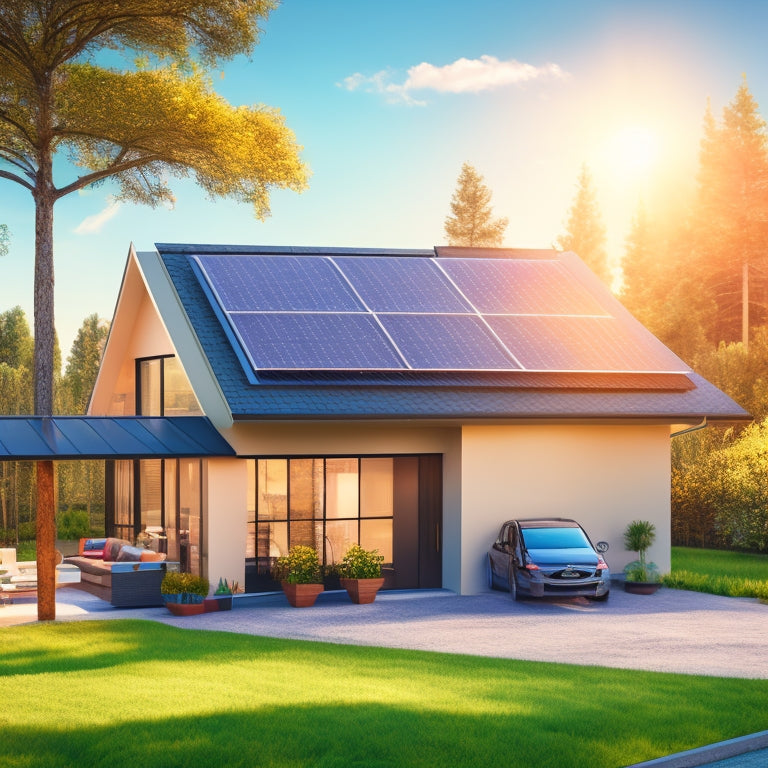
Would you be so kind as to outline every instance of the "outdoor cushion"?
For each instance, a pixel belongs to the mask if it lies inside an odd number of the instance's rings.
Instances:
[[[107,538],[104,547],[102,560],[106,561],[117,561],[120,550],[123,546],[128,545],[130,546],[130,542],[126,540],[111,538]]]
[[[140,558],[141,562],[160,562],[166,560],[166,553],[155,552],[151,550],[142,550]]]
[[[140,562],[143,551],[143,548],[125,545],[121,547],[116,559],[119,562]]]

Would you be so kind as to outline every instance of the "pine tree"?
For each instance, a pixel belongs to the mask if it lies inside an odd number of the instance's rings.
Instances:
[[[606,250],[606,231],[599,208],[591,174],[587,166],[583,165],[578,176],[576,197],[569,211],[565,234],[557,237],[557,245],[564,251],[571,251],[577,254],[606,284],[610,285],[613,278],[609,268]]]
[[[765,247],[768,231],[768,137],[765,120],[760,116],[758,106],[744,79],[731,103],[724,108],[721,125],[716,124],[709,103],[704,118],[704,134],[701,142],[697,200],[694,215],[695,268],[702,286],[718,307],[708,332],[711,343],[741,340],[748,344],[749,328],[768,323],[768,258]]]
[[[469,163],[464,163],[450,205],[452,213],[446,218],[444,227],[449,245],[467,247],[497,247],[501,246],[504,233],[508,224],[508,218],[492,219],[491,193],[483,183],[483,178]]]

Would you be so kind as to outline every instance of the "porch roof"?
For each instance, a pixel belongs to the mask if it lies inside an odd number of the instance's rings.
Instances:
[[[234,456],[235,452],[206,417],[155,417],[137,416],[115,417],[80,416],[2,416],[0,420],[0,460],[67,460],[90,459],[195,458],[219,456]]]

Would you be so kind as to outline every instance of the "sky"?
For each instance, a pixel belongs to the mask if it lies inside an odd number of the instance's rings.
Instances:
[[[549,248],[563,232],[582,165],[590,169],[607,232],[609,256],[617,262],[639,202],[670,216],[684,215],[683,201],[694,187],[699,144],[708,98],[718,119],[745,77],[763,115],[768,117],[768,0],[386,0],[285,0],[268,19],[253,57],[225,63],[215,73],[215,89],[232,104],[263,104],[279,108],[303,149],[302,157],[312,173],[305,193],[277,190],[271,197],[272,217],[259,222],[248,205],[209,199],[193,182],[171,183],[177,199],[173,208],[116,203],[110,183],[59,200],[55,211],[56,323],[65,363],[79,326],[88,314],[112,318],[130,244],[147,251],[157,242],[407,248],[427,248],[446,243],[443,227],[463,162],[473,165],[491,191],[494,214],[510,219],[503,242],[506,247]],[[0,179],[0,220],[11,228],[10,253],[0,260],[0,312],[20,304],[33,324],[34,211],[30,194],[18,186]],[[72,169],[57,163],[58,186],[72,179]]]

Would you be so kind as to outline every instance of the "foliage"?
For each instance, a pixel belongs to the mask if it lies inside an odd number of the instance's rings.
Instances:
[[[734,438],[732,432],[722,433],[720,445],[705,437],[699,445],[700,451],[693,450],[673,464],[672,479],[673,525],[674,543],[687,543],[680,534],[685,525],[691,526],[690,521],[702,517],[710,523],[710,529],[698,537],[702,543],[755,551],[768,551],[768,484],[764,481],[768,470],[768,419],[758,424],[752,424]]]
[[[660,673],[285,640],[232,633],[185,629],[153,621],[120,620],[33,624],[4,628],[0,665],[6,699],[15,703],[3,714],[3,751],[20,766],[75,766],[104,764],[106,751],[110,768],[157,765],[161,754],[163,766],[227,765],[236,768],[266,764],[278,768],[309,766],[492,766],[500,764],[499,745],[514,744],[514,757],[506,764],[545,767],[597,765],[616,768],[764,729],[768,697],[768,680]],[[114,685],[94,685],[94,672]],[[115,707],[116,690],[127,692]],[[573,691],[590,691],[588,701]],[[73,691],[89,691],[86,696],[73,696]]]
[[[317,552],[314,548],[302,545],[296,545],[291,547],[288,554],[278,558],[275,564],[274,573],[274,578],[279,581],[284,581],[294,584],[322,583],[321,569]]]
[[[557,245],[561,250],[575,252],[609,287],[612,281],[612,277],[607,258],[606,247],[606,232],[597,202],[597,195],[593,183],[591,174],[587,166],[583,165],[578,176],[576,196],[570,209],[565,233],[557,238]]]
[[[189,573],[169,572],[165,574],[161,583],[161,594],[166,595],[166,602],[191,603],[200,603],[208,594],[210,585],[206,578]]]
[[[8,255],[9,250],[10,238],[10,234],[8,228],[6,224],[0,224],[0,257]]]
[[[768,599],[768,556],[764,555],[716,550],[672,547],[672,572],[663,577],[664,584],[669,587],[733,597],[742,597]]]
[[[238,582],[234,580],[230,583],[224,578],[220,578],[214,593],[216,595],[230,595],[237,594],[240,590]]]
[[[68,509],[57,514],[57,538],[61,540],[77,540],[82,537],[88,537],[90,534],[90,521],[87,511],[79,509]]]
[[[625,549],[638,552],[639,559],[628,564],[624,569],[627,581],[638,582],[658,582],[660,578],[657,566],[653,563],[646,562],[646,551],[654,542],[656,535],[655,525],[648,521],[634,520],[628,524],[624,532],[624,541]]]
[[[73,343],[68,360],[63,382],[71,400],[66,412],[74,414],[82,414],[86,412],[91,393],[96,380],[101,359],[109,330],[109,323],[92,314],[84,320]]]
[[[467,247],[497,247],[501,245],[504,233],[508,224],[508,218],[492,219],[491,192],[483,183],[483,178],[469,163],[464,163],[450,204],[451,214],[445,220],[444,228],[449,245]]]
[[[384,556],[379,554],[377,550],[366,550],[358,545],[352,545],[343,556],[339,571],[341,578],[363,579],[368,578],[379,578],[381,575],[381,570],[384,560]]]

